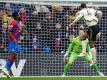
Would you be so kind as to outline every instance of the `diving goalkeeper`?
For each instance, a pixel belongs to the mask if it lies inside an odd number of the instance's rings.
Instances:
[[[64,59],[67,59],[68,55],[70,55],[69,60],[65,67],[64,66],[64,71],[62,76],[64,77],[64,75],[65,77],[68,72],[74,61],[79,57],[82,52],[82,41],[84,38],[84,31],[79,31],[79,35],[71,41],[73,42],[71,43],[70,44],[65,55],[64,54]],[[82,56],[83,58],[84,59],[90,63],[90,65],[99,76],[104,76],[104,74],[100,72],[96,64],[94,63],[90,54],[91,53],[88,39],[86,39],[88,43],[87,42],[86,52],[87,54],[84,53]]]

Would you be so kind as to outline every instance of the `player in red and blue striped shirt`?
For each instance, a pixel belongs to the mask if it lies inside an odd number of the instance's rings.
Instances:
[[[8,57],[6,63],[5,68],[2,69],[2,73],[3,71],[8,78],[10,77],[9,71],[11,70],[11,67],[15,59],[16,54],[20,52],[21,48],[21,47],[18,42],[20,41],[21,31],[21,27],[19,19],[19,16],[17,12],[13,12],[12,15],[13,19],[10,24],[8,30],[9,28],[9,32],[8,43],[8,52],[11,53]]]

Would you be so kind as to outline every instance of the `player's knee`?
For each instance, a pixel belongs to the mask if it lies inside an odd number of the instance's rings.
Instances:
[[[9,59],[13,61],[15,60],[15,54],[11,54],[8,56],[8,60]]]
[[[92,61],[89,62],[90,64],[91,67],[93,64],[96,64]]]
[[[95,63],[91,64],[89,65],[91,66]]]
[[[90,43],[89,43],[91,48],[93,48],[95,45],[95,41],[90,41]]]
[[[94,64],[93,60],[89,60],[88,62],[91,66],[92,65]]]

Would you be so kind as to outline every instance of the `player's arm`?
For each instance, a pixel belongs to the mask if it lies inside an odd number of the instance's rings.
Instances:
[[[70,54],[68,53],[71,53],[73,48],[75,44],[74,38],[72,42],[73,43],[70,43],[65,55],[63,56],[66,57]]]
[[[66,54],[68,54],[72,51],[73,45],[73,43],[70,43],[68,48],[66,52]]]
[[[77,13],[75,20],[71,23],[68,25],[70,26],[79,21],[83,16],[83,14],[81,13]]]
[[[71,15],[73,16],[67,15],[64,16],[67,17],[71,20],[75,20],[77,15]]]
[[[64,54],[64,61],[68,60],[70,52],[71,53],[73,48],[73,44],[75,43],[70,43],[68,48],[66,52],[66,54]]]
[[[96,17],[97,15],[99,22],[101,20],[103,13],[100,11],[96,11]]]

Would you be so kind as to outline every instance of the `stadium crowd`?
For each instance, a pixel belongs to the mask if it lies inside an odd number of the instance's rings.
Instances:
[[[1,47],[1,51],[3,52],[7,52],[6,48],[8,33],[8,29],[9,23],[10,23],[12,19],[11,16],[12,12],[18,12],[20,14],[20,18],[22,27],[21,26],[22,30],[21,42],[20,42],[23,48],[23,49],[27,49],[22,51],[24,51],[29,50],[27,51],[34,50],[32,51],[36,50],[43,51],[45,53],[50,53],[52,51],[60,51],[66,49],[67,43],[68,42],[70,41],[71,37],[73,37],[73,36],[78,34],[76,34],[77,29],[74,28],[69,30],[68,25],[68,24],[71,21],[68,15],[74,15],[74,12],[75,14],[77,8],[73,6],[67,7],[66,6],[64,7],[58,6],[57,4],[49,5],[39,5],[23,4],[5,3],[0,3],[0,22],[1,26],[0,28],[1,36],[0,34],[1,44],[0,42]],[[69,38],[70,36],[70,40]]]
[[[22,31],[21,42],[20,42],[23,48],[22,52],[25,51],[25,52],[30,51],[35,51],[39,52],[41,51],[45,53],[51,53],[53,51],[65,51],[68,44],[72,39],[72,38],[78,34],[78,27],[76,26],[81,26],[77,24],[79,23],[82,23],[82,21],[80,22],[80,21],[76,24],[71,27],[68,27],[69,23],[72,21],[72,17],[69,17],[75,15],[76,11],[79,10],[79,7],[71,6],[60,6],[56,4],[48,5],[44,5],[24,4],[6,3],[0,3],[0,34],[1,32],[0,37],[1,52],[7,52],[6,48],[7,40],[6,40],[8,36],[8,26],[11,21],[12,18],[11,17],[12,12],[17,12],[21,15],[20,16],[22,27]]]

